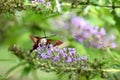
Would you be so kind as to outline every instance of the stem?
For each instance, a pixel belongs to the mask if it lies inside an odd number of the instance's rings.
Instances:
[[[107,72],[120,72],[120,70],[118,69],[101,69],[102,71]]]
[[[106,69],[96,69],[98,70],[94,69],[88,68],[90,69],[84,69],[87,71],[96,71],[94,70],[98,71],[109,72],[120,72],[120,69],[112,69],[114,68]],[[72,71],[76,71],[78,69],[76,68],[66,68],[67,71],[70,71],[68,70]]]
[[[111,49],[107,49],[107,51],[113,59],[114,60],[116,60],[114,56],[112,54],[110,50]]]
[[[113,60],[118,61],[116,62],[120,63],[120,61],[116,60],[118,59],[113,56],[111,51],[109,50],[111,49],[107,49],[108,54],[109,53]]]
[[[61,3],[60,5],[59,0],[54,0],[56,1],[56,5],[58,12],[61,12]]]

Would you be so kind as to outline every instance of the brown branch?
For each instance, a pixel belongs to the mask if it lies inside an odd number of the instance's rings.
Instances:
[[[114,5],[109,6],[107,5],[101,5],[89,2],[88,1],[87,4],[86,3],[86,2],[80,2],[79,5],[91,5],[94,6],[101,7],[114,8],[120,8],[120,6]]]

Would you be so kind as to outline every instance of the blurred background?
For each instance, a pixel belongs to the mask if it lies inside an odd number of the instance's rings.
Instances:
[[[106,30],[106,34],[109,35],[113,34],[117,37],[115,41],[117,45],[117,47],[113,49],[111,49],[112,54],[119,60],[120,54],[120,34],[119,36],[120,27],[119,29],[120,23],[120,1],[118,0],[70,0],[72,1],[66,0],[49,0],[49,2],[51,2],[50,7],[46,7],[45,4],[32,4],[32,2],[28,0],[1,0],[0,4],[0,78],[2,79],[7,71],[14,66],[20,63],[19,59],[9,51],[8,50],[9,47],[14,44],[18,45],[22,48],[29,51],[32,47],[34,43],[32,41],[29,36],[32,35],[41,36],[39,37],[44,37],[44,35],[43,31],[45,31],[47,36],[49,36],[54,34],[57,36],[51,37],[50,38],[50,39],[57,40],[62,40],[64,43],[60,46],[61,48],[66,47],[73,47],[77,49],[79,55],[85,55],[89,56],[90,60],[92,60],[96,58],[106,57],[110,57],[107,52],[107,51],[94,48],[89,48],[85,46],[73,38],[73,33],[72,35],[71,30],[74,32],[78,32],[70,25],[71,23],[71,19],[76,16],[77,16],[83,19],[87,22],[92,26],[97,26],[101,28],[102,27]],[[53,72],[48,73],[40,70],[33,71],[33,72],[37,72],[36,74],[32,73],[32,72],[27,75],[27,70],[26,73],[23,71],[25,68],[24,66],[20,66],[20,67],[14,70],[10,75],[10,80],[35,80],[34,77],[37,76],[36,80],[58,80],[57,75]],[[111,76],[112,77],[107,80],[118,80]],[[101,79],[95,78],[97,79],[91,79],[94,80],[103,80]],[[108,66],[111,67],[117,67],[115,66]],[[45,1],[47,4],[48,0]],[[120,69],[120,66],[116,66],[119,67]],[[1,3],[5,2],[4,3],[4,4]],[[40,6],[35,6],[38,5]],[[118,76],[120,75],[119,73]],[[65,80],[67,79],[62,79]]]

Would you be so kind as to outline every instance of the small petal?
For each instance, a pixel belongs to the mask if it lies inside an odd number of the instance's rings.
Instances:
[[[89,38],[90,36],[90,32],[86,31],[84,31],[84,36],[83,34],[84,38]]]
[[[116,48],[117,46],[117,44],[113,42],[112,44],[111,42],[111,48]]]
[[[60,50],[58,46],[56,46],[55,49],[55,51],[59,52],[58,51]]]
[[[101,46],[103,45],[98,44],[97,45],[93,45],[98,49],[104,48]]]
[[[91,26],[90,31],[93,35],[96,35],[98,32],[99,27],[95,26],[96,27],[92,27]]]
[[[84,56],[80,58],[83,60],[87,60],[87,56]]]
[[[54,57],[53,60],[54,62],[59,60],[60,57],[58,55]]]
[[[75,61],[78,60],[76,58],[72,58],[74,62]]]
[[[43,0],[39,0],[37,1],[41,4],[44,4],[46,2]]]
[[[71,50],[69,50],[69,54],[72,56],[74,56],[76,53],[76,49],[75,48],[71,48]]]
[[[66,62],[70,63],[71,61],[72,63],[72,58],[70,57],[69,56]]]
[[[80,38],[77,40],[81,43],[85,42],[84,41],[84,38]]]
[[[42,53],[41,56],[42,58],[47,59],[47,55],[44,53]]]
[[[69,51],[73,50],[71,49],[73,48],[68,48]]]
[[[83,60],[87,60],[87,56],[79,56],[77,60],[79,61]]]
[[[67,48],[63,48],[63,51],[66,52],[67,50]]]
[[[91,27],[88,25],[87,24],[84,28],[85,31],[90,31]]]
[[[74,48],[72,48],[72,51],[76,51],[76,49]]]
[[[64,53],[63,56],[63,58],[66,58],[67,57],[67,53]]]
[[[51,5],[51,2],[47,2],[46,5],[48,7],[52,6]]]
[[[113,35],[111,35],[110,38],[110,40],[115,40],[117,38]]]
[[[100,34],[103,36],[107,35],[106,34],[106,32],[104,28],[101,28],[100,30]]]
[[[62,49],[61,48],[58,52],[59,55],[63,55],[64,53]]]
[[[83,19],[83,18],[75,16],[75,18],[74,16],[71,20],[72,25],[73,25],[77,27],[82,28],[84,27],[89,23]]]
[[[54,53],[50,50],[48,50],[47,53],[48,55],[52,55],[50,54]]]
[[[50,43],[49,47],[52,52],[54,51],[52,43],[51,45]]]

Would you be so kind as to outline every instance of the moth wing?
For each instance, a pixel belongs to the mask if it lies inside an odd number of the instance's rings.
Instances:
[[[35,43],[39,43],[37,42],[41,40],[41,38],[37,36],[36,36],[30,35],[31,40]]]
[[[59,40],[55,40],[47,39],[47,44],[53,44],[53,46],[58,46],[62,44],[63,42]]]

